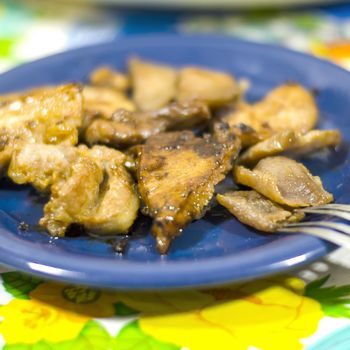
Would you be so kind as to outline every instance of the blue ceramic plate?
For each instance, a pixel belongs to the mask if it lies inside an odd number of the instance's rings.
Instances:
[[[155,249],[155,244],[146,224],[140,226],[124,255],[117,255],[108,244],[85,237],[53,239],[34,228],[42,214],[43,200],[31,188],[16,186],[3,180],[0,193],[0,261],[8,266],[48,278],[101,287],[133,289],[160,289],[212,285],[253,278],[284,271],[320,258],[335,247],[315,238],[303,235],[263,235],[244,226],[220,209],[216,208],[202,219],[189,225],[175,242],[167,256],[159,256]],[[341,128],[344,138],[344,145],[338,152],[323,158],[310,159],[306,163],[313,173],[321,176],[326,188],[333,193],[338,202],[350,202],[350,187],[349,156],[347,152],[347,145],[350,139],[350,74],[336,66],[312,57],[280,48],[240,41],[224,37],[202,36],[171,36],[155,35],[122,39],[112,43],[75,50],[23,65],[0,76],[0,94],[44,84],[54,84],[72,81],[86,81],[89,72],[98,65],[107,64],[123,70],[129,56],[133,55],[178,66],[187,65],[199,65],[232,73],[238,78],[249,78],[253,86],[247,97],[253,102],[277,85],[292,80],[318,91],[317,101],[321,112],[320,128]],[[19,231],[18,224],[23,220],[30,224],[30,230],[24,233]]]

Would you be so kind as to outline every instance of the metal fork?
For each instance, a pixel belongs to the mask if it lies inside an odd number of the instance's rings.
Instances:
[[[336,222],[322,220],[320,221],[313,221],[294,223],[288,224],[279,229],[278,232],[298,232],[313,235],[346,248],[350,249],[350,225],[348,224]],[[342,204],[328,204],[323,206],[304,208],[299,210],[303,212],[311,214],[325,214],[331,216],[340,218],[350,222],[350,205]]]

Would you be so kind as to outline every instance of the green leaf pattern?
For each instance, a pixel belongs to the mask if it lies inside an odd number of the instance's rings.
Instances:
[[[5,345],[4,350],[180,350],[180,348],[171,344],[164,343],[144,333],[139,326],[137,320],[128,324],[120,331],[116,337],[112,337],[97,321],[89,321],[85,326],[77,338],[72,340],[56,343],[52,343],[45,341],[34,344],[23,344]]]
[[[29,294],[34,289],[43,281],[35,277],[23,274],[19,272],[7,272],[2,274],[3,285],[6,291],[16,298],[21,299],[30,299]]]
[[[338,286],[333,286],[325,287],[326,282],[328,281],[330,276],[328,275],[307,285],[304,295],[318,301],[321,305],[322,309],[327,316],[334,317],[336,318],[341,317],[350,318],[350,285]]]
[[[118,334],[116,340],[117,350],[181,350],[178,346],[172,344],[164,343],[144,333],[139,326],[138,322],[134,321],[125,326]]]

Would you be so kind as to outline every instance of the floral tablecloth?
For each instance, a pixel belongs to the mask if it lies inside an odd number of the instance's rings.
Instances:
[[[3,268],[0,272],[0,347],[7,350],[83,350],[87,349],[148,350],[255,350],[329,350],[350,350],[350,252],[341,249],[326,258],[290,275],[274,277],[220,288],[174,292],[112,292],[45,281]],[[328,58],[350,69],[350,5],[333,6],[325,8],[260,12],[256,11],[238,15],[229,12],[213,14],[205,13],[130,11],[99,7],[60,4],[47,1],[21,3],[9,0],[0,2],[0,72],[20,63],[74,47],[112,40],[119,36],[150,32],[218,32],[258,41],[279,44]]]

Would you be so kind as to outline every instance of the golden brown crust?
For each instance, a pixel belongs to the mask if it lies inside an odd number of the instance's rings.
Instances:
[[[111,119],[100,118],[94,119],[86,129],[84,136],[87,143],[91,145],[96,143],[109,145],[118,148],[123,148],[142,143],[151,136],[169,130],[178,130],[190,128],[206,124],[210,117],[210,113],[208,107],[203,103],[199,101],[192,101],[185,103],[173,103],[156,111],[148,112],[137,112],[131,113],[124,110],[120,110],[113,114]]]
[[[216,71],[194,67],[185,67],[179,71],[179,79],[177,97],[178,101],[187,101],[195,99],[198,99],[203,101],[212,107],[218,107],[234,100],[240,95],[240,89],[233,77],[231,75]]]
[[[149,111],[162,108],[174,99],[176,94],[177,80],[177,71],[171,67],[163,65],[140,60],[136,58],[129,59],[129,72],[131,77],[133,96],[133,98],[138,108],[143,111]]]
[[[146,206],[148,214],[155,219],[151,232],[156,236],[158,250],[162,253],[166,252],[172,239],[177,236],[188,223],[202,216],[214,193],[214,186],[223,179],[232,166],[232,158],[236,156],[239,150],[239,141],[232,139],[232,135],[228,134],[227,129],[216,128],[217,138],[207,137],[203,138],[195,137],[193,133],[189,131],[167,133],[154,136],[148,139],[141,152],[138,175],[139,183],[139,192]]]
[[[253,165],[263,158],[276,155],[282,153],[286,153],[295,157],[298,156],[303,156],[325,148],[337,147],[341,142],[341,136],[339,130],[312,130],[304,134],[299,134],[292,131],[284,131],[276,133],[269,138],[254,145],[248,149],[240,156],[239,161],[240,164]]]
[[[280,204],[292,207],[300,207],[315,206],[330,203],[333,199],[333,195],[324,190],[320,178],[312,175],[304,165],[288,158],[279,156],[280,157],[269,157],[262,159],[252,171],[242,166],[237,166],[234,171],[234,176],[237,182],[254,189],[268,198]]]
[[[112,114],[119,109],[124,109],[130,111],[134,111],[136,108],[135,104],[124,93],[107,86],[96,86],[86,85],[83,90],[84,106],[84,111],[87,117],[102,117],[106,119],[111,118]]]
[[[69,84],[55,87],[45,87],[37,88],[27,92],[5,95],[0,97],[0,174],[2,175],[6,171],[11,158],[12,152],[19,147],[21,143],[38,143],[68,145],[75,145],[78,141],[78,130],[81,126],[83,117],[81,87],[75,84]]]
[[[25,144],[13,153],[9,169],[8,175],[15,183],[22,184],[30,183],[36,188],[41,191],[51,192],[50,201],[44,206],[44,216],[39,223],[53,236],[63,236],[68,226],[74,223],[82,225],[90,231],[102,235],[114,233],[126,233],[135,220],[139,206],[139,201],[134,182],[124,167],[125,155],[118,151],[102,146],[96,146],[89,150],[86,146],[75,147],[32,144]]]
[[[289,83],[277,87],[267,94],[265,98],[258,102],[251,105],[244,103],[240,103],[235,111],[223,119],[232,127],[240,123],[250,126],[261,135],[261,139],[265,139],[269,137],[274,133],[287,130],[294,131],[298,133],[304,133],[312,129],[316,124],[318,117],[318,110],[313,95],[303,87],[297,84]]]
[[[304,218],[304,214],[300,211],[289,210],[278,205],[268,199],[255,191],[237,191],[233,192],[228,192],[222,195],[218,194],[216,198],[219,203],[227,209],[241,222],[258,230],[266,232],[274,232],[285,224],[299,221]]]
[[[100,66],[91,72],[90,77],[90,81],[92,85],[104,86],[112,88],[118,90],[122,92],[126,92],[130,86],[130,80],[128,76],[118,71],[107,66]]]

